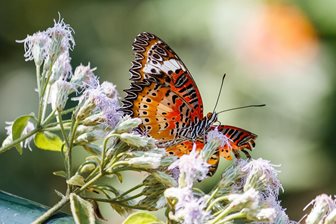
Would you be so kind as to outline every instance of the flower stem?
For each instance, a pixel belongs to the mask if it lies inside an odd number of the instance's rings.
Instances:
[[[40,99],[41,90],[40,83],[40,65],[36,65],[36,76],[38,95]]]
[[[42,108],[41,120],[42,122],[45,118],[46,110],[47,110],[48,100],[50,93],[51,85],[49,84],[47,84],[47,88],[46,93],[44,99],[43,108],[42,106],[43,110]]]
[[[64,139],[69,150],[70,146],[69,141],[64,128],[63,123],[62,115],[61,114],[59,110],[57,113],[57,115],[58,121],[60,125],[61,132]]]
[[[207,211],[210,211],[215,204],[221,201],[226,200],[227,200],[227,196],[222,196],[215,199],[215,200],[210,203],[207,207]]]
[[[228,206],[228,207],[221,211],[219,215],[214,219],[209,222],[209,224],[216,224],[231,212],[233,206],[231,205]]]
[[[215,224],[218,224],[225,223],[236,219],[241,219],[246,217],[246,215],[240,212],[236,212],[238,213],[231,214],[227,216]]]
[[[42,215],[33,222],[32,224],[40,224],[47,220],[50,217],[57,211],[62,208],[65,204],[69,202],[70,198],[71,197],[68,196],[64,197],[56,204],[48,210]]]
[[[19,138],[15,140],[9,144],[0,148],[0,154],[4,152],[5,152],[21,142],[30,137],[36,133],[41,130],[41,128],[37,128],[33,130],[26,135],[22,136]]]
[[[33,223],[34,224],[40,224],[47,220],[49,218],[56,212],[60,209],[67,203],[69,202],[70,198],[70,194],[65,195],[60,201],[48,210],[42,215],[36,219]],[[104,175],[100,172],[93,178],[88,182],[80,188],[79,188],[73,192],[76,193],[78,193],[77,194],[81,192],[96,181],[101,177]]]

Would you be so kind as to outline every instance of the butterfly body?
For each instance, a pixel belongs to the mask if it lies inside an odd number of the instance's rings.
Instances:
[[[123,102],[123,112],[133,117],[138,117],[142,119],[143,123],[140,127],[141,131],[158,140],[159,144],[166,147],[169,154],[180,156],[187,154],[191,151],[193,144],[196,144],[197,151],[202,149],[206,141],[206,136],[209,131],[216,128],[226,136],[230,141],[230,145],[220,148],[217,153],[209,162],[215,166],[218,164],[219,157],[223,157],[227,159],[232,159],[231,152],[237,157],[239,157],[239,151],[244,152],[249,158],[249,154],[245,149],[252,150],[255,144],[254,141],[257,136],[245,130],[231,126],[219,125],[213,125],[217,120],[217,113],[208,113],[205,117],[203,114],[203,104],[201,96],[196,84],[186,67],[174,51],[164,42],[153,34],[144,32],[138,35],[133,44],[133,50],[135,55],[135,59],[130,70],[131,76],[131,85],[129,89],[125,90],[127,94]]]

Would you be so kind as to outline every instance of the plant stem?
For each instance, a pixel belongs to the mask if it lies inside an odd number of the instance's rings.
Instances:
[[[246,217],[246,215],[240,212],[232,214],[231,214],[227,216],[215,224],[227,223],[225,222],[227,222],[231,221],[235,219],[241,219]]]
[[[142,184],[140,184],[132,188],[117,196],[115,199],[121,198],[126,195],[135,190],[136,190],[141,187],[145,185]]]
[[[40,224],[47,220],[49,218],[56,212],[60,209],[67,203],[69,202],[70,198],[70,194],[67,194],[66,196],[62,198],[59,202],[52,207],[34,221],[33,224]],[[84,190],[96,181],[101,177],[104,175],[100,172],[93,178],[88,182],[80,188],[79,188],[73,192],[78,194]]]
[[[221,201],[226,200],[227,200],[227,196],[222,196],[218,198],[217,198],[213,201],[207,206],[207,211],[210,211],[215,204]]]
[[[41,116],[41,120],[42,122],[45,118],[46,110],[47,110],[48,100],[50,93],[51,85],[49,84],[47,84],[47,88],[46,93],[44,99],[43,107]]]
[[[49,123],[55,114],[56,112],[56,110],[53,110],[43,122],[42,120],[42,126],[43,126]]]
[[[40,99],[41,90],[40,83],[40,65],[36,65],[36,76],[38,95]]]
[[[57,113],[57,117],[59,122],[62,135],[65,141],[68,148],[69,150],[70,146],[69,141],[66,134],[63,124],[62,116],[59,110]]]
[[[26,135],[25,136],[21,136],[21,137],[15,140],[11,143],[7,145],[2,147],[1,149],[0,147],[0,154],[10,149],[22,141],[23,141],[28,138],[35,134],[39,131],[41,130],[41,128],[37,128],[33,130]]]
[[[62,208],[65,204],[69,202],[70,198],[71,197],[68,196],[64,197],[56,204],[48,210],[42,215],[33,222],[33,224],[40,224],[47,220],[50,217],[57,211]]]
[[[209,222],[209,224],[215,224],[217,223],[223,218],[227,215],[229,214],[232,209],[232,207],[234,206],[230,205],[228,207],[221,211],[221,213],[214,219]]]
[[[206,205],[207,203],[207,207],[209,207],[209,204],[211,200],[212,200],[219,190],[218,186],[212,193],[208,199]]]

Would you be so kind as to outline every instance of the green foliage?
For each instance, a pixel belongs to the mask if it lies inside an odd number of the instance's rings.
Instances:
[[[63,142],[57,134],[46,131],[44,132],[39,132],[35,135],[34,142],[37,147],[43,150],[57,151],[61,151],[62,149]]]
[[[32,115],[25,115],[21,116],[14,121],[12,128],[12,135],[13,141],[14,141],[20,138],[22,134],[22,133],[27,125],[29,120],[32,118]],[[19,143],[15,145],[15,146],[20,155],[21,155],[23,151],[20,143]]]
[[[158,218],[151,214],[147,212],[136,212],[138,213],[134,213],[129,216],[128,217],[123,223],[124,224],[161,224],[159,223],[163,224],[165,222],[160,221]]]
[[[77,195],[72,193],[71,195],[70,193],[70,201],[71,211],[73,216],[76,223],[77,224],[94,224],[95,222],[95,218],[94,211],[93,207],[91,203],[83,199]]]

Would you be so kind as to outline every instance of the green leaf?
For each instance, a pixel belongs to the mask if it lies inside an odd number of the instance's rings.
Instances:
[[[118,172],[113,174],[117,175],[116,176],[119,182],[122,183],[123,181],[123,177],[121,173]]]
[[[76,224],[94,224],[95,222],[95,220],[94,209],[91,203],[83,199],[77,195],[73,193],[71,193],[70,196],[70,205],[72,214],[74,218]]]
[[[163,222],[158,219],[158,218],[151,214],[146,212],[137,212],[132,214],[125,220],[124,220],[123,224],[160,224],[158,223],[163,224]]]
[[[45,131],[47,132],[38,132],[35,136],[34,141],[36,146],[41,149],[46,150],[57,151],[61,151],[63,143],[59,136],[56,135],[56,134],[49,132]]]
[[[66,178],[66,174],[65,171],[61,170],[59,171],[55,171],[54,170],[53,175],[61,177]]]
[[[83,186],[85,183],[84,177],[78,174],[75,174],[75,175],[70,178],[70,179],[66,181],[67,183],[68,184],[78,186]]]
[[[15,120],[12,126],[12,140],[15,141],[15,140],[20,138],[22,134],[23,131],[27,125],[30,118],[32,118],[32,115],[25,115],[20,117]],[[16,146],[15,144],[15,146],[20,155],[22,155],[22,148],[19,142]]]

